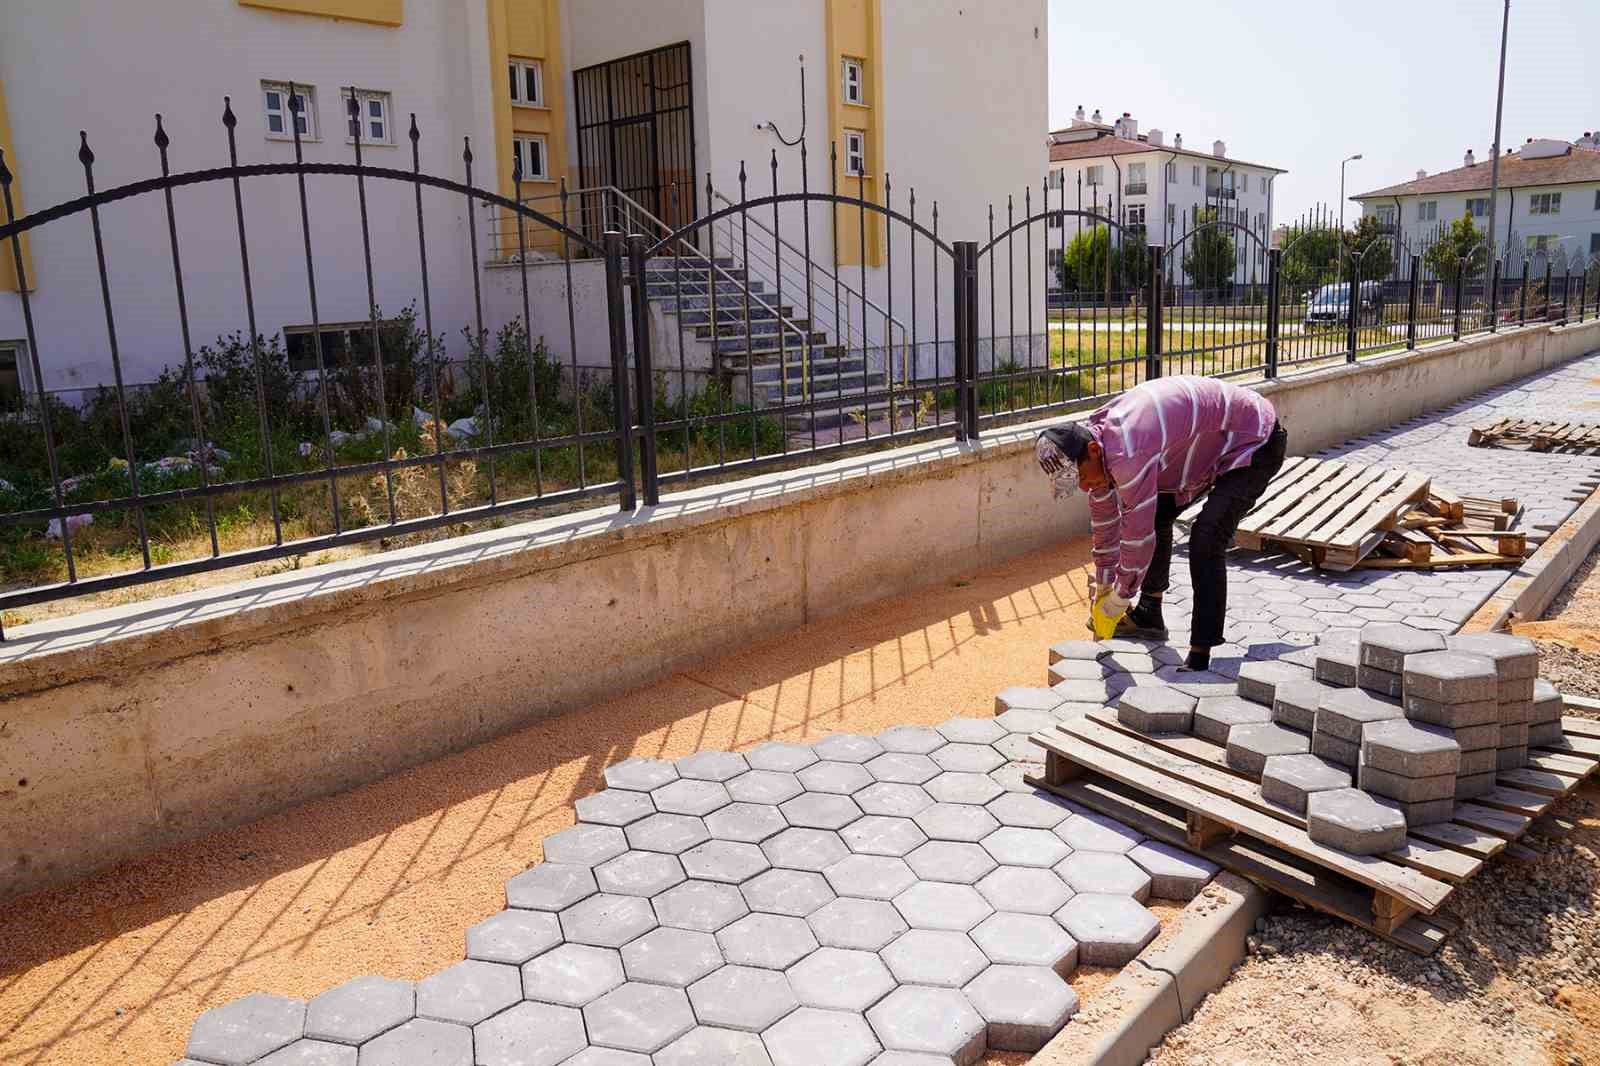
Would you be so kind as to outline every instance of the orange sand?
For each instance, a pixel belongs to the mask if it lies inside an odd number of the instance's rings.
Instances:
[[[655,684],[358,789],[131,863],[63,890],[36,895],[0,910],[0,1064],[168,1063],[179,1057],[196,1014],[255,990],[307,998],[364,972],[415,980],[462,957],[465,928],[504,906],[503,882],[541,857],[541,838],[573,823],[572,801],[600,787],[603,767],[633,755],[677,757],[699,749],[743,749],[772,738],[800,740],[843,730],[872,733],[894,723],[937,723],[955,714],[991,715],[995,692],[1011,684],[1044,684],[1046,644],[1081,633],[1087,541],[1078,540],[948,584],[818,623],[678,673]],[[995,1055],[994,1063],[1022,1061],[1025,1056]]]

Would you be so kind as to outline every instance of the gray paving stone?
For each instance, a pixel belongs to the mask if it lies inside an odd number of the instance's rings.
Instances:
[[[474,1025],[522,999],[522,983],[517,967],[474,960],[464,960],[422,979],[417,986],[417,1017],[468,1025]]]
[[[1359,648],[1356,644],[1329,643],[1326,638],[1335,635],[1330,632],[1319,645],[1314,667],[1314,673],[1316,680],[1335,687],[1355,687],[1359,681]]]
[[[1031,740],[1031,734],[1013,733],[994,743],[993,748],[1005,758],[1012,761],[1023,761],[1040,762],[1043,757],[1043,750]]]
[[[1174,667],[1162,666],[1152,676],[1160,681],[1197,698],[1236,696],[1236,681],[1220,671],[1221,660],[1217,657],[1221,654],[1221,648],[1213,648],[1213,669],[1206,671],[1182,671]]]
[[[1051,685],[1051,689],[1061,697],[1063,702],[1108,703],[1115,697],[1104,680],[1083,680],[1070,678]]]
[[[1097,851],[1119,853],[1126,853],[1144,839],[1142,835],[1121,823],[1102,815],[1086,812],[1074,815],[1056,827],[1055,832],[1076,851]]]
[[[937,730],[928,727],[909,725],[897,725],[884,730],[879,734],[877,739],[887,751],[928,755],[948,743]]]
[[[1404,688],[1403,675],[1383,670],[1363,664],[1358,671],[1358,681],[1361,688],[1378,695],[1398,699],[1403,695]]]
[[[1561,743],[1564,731],[1561,721],[1557,720],[1532,724],[1528,726],[1528,738],[1529,746],[1535,748],[1552,746]]]
[[[506,892],[508,907],[549,911],[557,911],[598,891],[597,884],[590,868],[586,865],[543,862],[517,875],[507,881]]]
[[[1352,770],[1356,768],[1359,762],[1360,744],[1343,740],[1323,732],[1315,732],[1312,737],[1311,754]]]
[[[522,992],[527,999],[574,1007],[580,1007],[622,984],[625,978],[619,951],[574,944],[564,944],[534,959],[521,968]]]
[[[899,937],[879,953],[896,979],[903,983],[958,988],[982,971],[989,964],[988,959],[963,930],[920,928],[914,927]]]
[[[633,757],[605,769],[604,776],[607,787],[647,792],[678,778],[678,770],[671,762],[643,757]]]
[[[763,851],[773,866],[778,867],[819,872],[850,853],[848,848],[836,831],[797,827],[785,830],[761,845]]]
[[[557,917],[552,913],[524,910],[506,910],[470,927],[466,935],[467,958],[518,965],[562,943],[562,935]]]
[[[745,754],[747,763],[756,770],[794,773],[817,761],[819,757],[811,747],[794,743],[778,741],[768,741],[753,748]]]
[[[654,1056],[655,1066],[771,1066],[771,1060],[760,1037],[757,1034],[700,1026],[683,1035]]]
[[[1459,770],[1461,748],[1450,731],[1434,726],[1398,719],[1374,723],[1366,727],[1362,741],[1361,766],[1408,778],[1418,778],[1442,775],[1453,777]],[[1407,800],[1431,797],[1395,796]]]
[[[204,1012],[193,1023],[186,1051],[188,1057],[228,1066],[241,1066],[289,1045],[303,1036],[308,1005],[304,1001],[263,993],[253,993]]]
[[[685,880],[686,875],[678,857],[660,852],[629,851],[594,868],[595,880],[602,892],[613,894],[646,897],[654,896]]]
[[[1462,704],[1498,699],[1498,683],[1495,664],[1490,658],[1453,651],[1442,651],[1407,658],[1404,674],[1404,691],[1409,696],[1445,704]]]
[[[878,815],[867,815],[842,829],[839,834],[853,853],[902,857],[922,844],[928,839],[912,819]]]
[[[1452,821],[1456,802],[1454,798],[1406,802],[1395,800],[1384,800],[1394,803],[1400,810],[1408,826],[1413,827]]]
[[[884,750],[881,744],[873,738],[850,734],[836,734],[820,741],[813,745],[815,752],[822,758],[843,762],[864,763],[878,755],[882,754]]]
[[[734,841],[757,844],[776,835],[788,827],[788,823],[777,806],[765,803],[736,802],[705,817],[705,824],[714,839]]]
[[[562,932],[568,942],[603,947],[618,947],[657,926],[650,899],[609,893],[600,893],[560,912]]]
[[[923,786],[934,799],[941,803],[964,804],[984,804],[1003,794],[1003,790],[991,779],[983,774],[945,771],[929,781]]]
[[[960,1066],[975,1062],[985,1050],[985,1021],[960,990],[952,988],[931,988],[904,986],[893,991],[866,1015],[873,1029],[886,1049],[945,1055]]]
[[[1146,734],[1169,733],[1189,733],[1197,700],[1193,697],[1165,685],[1132,687],[1123,692],[1117,704],[1117,717],[1121,724]]]
[[[1151,878],[1151,896],[1160,899],[1187,901],[1196,897],[1221,869],[1216,864],[1176,847],[1156,841],[1145,841],[1127,853],[1128,857],[1140,866]]]
[[[358,1050],[353,1046],[308,1039],[301,1039],[256,1061],[256,1066],[357,1066]]]
[[[1155,672],[1158,664],[1152,655],[1147,652],[1135,652],[1121,651],[1111,653],[1103,658],[1102,664],[1115,670],[1133,674],[1146,674]]]
[[[1095,893],[1130,896],[1142,903],[1151,895],[1152,881],[1148,873],[1127,855],[1086,851],[1071,854],[1054,868],[1054,872],[1074,892]],[[1058,905],[1041,913],[1052,913],[1060,909]]]
[[[752,911],[806,917],[834,899],[835,893],[821,873],[784,869],[773,869],[761,874],[742,885],[740,889]]]
[[[543,842],[543,856],[546,862],[594,866],[623,853],[629,847],[623,830],[615,827],[581,823],[545,838]]]
[[[1153,914],[1130,896],[1079,892],[1056,913],[1055,918],[1079,945],[1079,964],[1120,967],[1132,960],[1159,933],[1159,923]]]
[[[1077,1010],[1077,996],[1055,971],[1045,967],[996,965],[983,972],[962,990],[986,1023],[987,1046],[992,1049],[1033,1052],[1043,1048]]]
[[[1043,773],[1043,764],[1038,762],[1030,762],[1012,761],[991,772],[989,776],[1007,793],[1031,794],[1034,790],[1034,785],[1028,782],[1030,777],[1037,777]]]
[[[1272,719],[1272,709],[1234,695],[1202,698],[1194,708],[1192,728],[1194,735],[1215,744],[1225,745],[1233,728],[1239,725],[1269,723]]]
[[[1341,689],[1325,697],[1318,707],[1315,726],[1315,733],[1325,734],[1354,745],[1360,744],[1365,726],[1374,722],[1402,718],[1403,710],[1395,702],[1378,697],[1362,689]]]
[[[1065,702],[1064,698],[1048,687],[1033,687],[1013,686],[1001,690],[997,695],[995,701],[995,713],[997,720],[1011,712],[1030,713],[1046,713]]]
[[[1528,754],[1528,745],[1501,746],[1498,750],[1497,766],[1501,770],[1521,769],[1526,765]]]
[[[881,782],[867,787],[852,797],[867,815],[878,815],[912,817],[934,804],[933,798],[917,785],[900,783]]]
[[[693,816],[658,813],[625,828],[626,844],[636,849],[677,854],[712,838],[703,819]]]
[[[865,764],[865,768],[875,781],[919,785],[930,780],[941,772],[941,766],[924,754],[892,752],[877,756]]]
[[[360,1066],[473,1066],[473,1034],[471,1028],[418,1017],[384,1033],[361,1047],[359,1057]]]
[[[998,862],[988,851],[977,843],[937,840],[922,845],[906,856],[906,861],[918,878],[924,881],[936,881],[964,884],[973,884],[996,867]]]
[[[1401,673],[1406,659],[1410,656],[1443,649],[1445,645],[1443,636],[1407,625],[1395,623],[1381,623],[1363,627],[1360,639],[1360,664],[1393,673]],[[1364,608],[1357,607],[1357,614]],[[1354,597],[1346,597],[1348,602]]]
[[[1105,679],[1111,671],[1109,667],[1098,661],[1076,660],[1060,660],[1049,665],[1047,671],[1047,683],[1052,687],[1066,680],[1082,680],[1097,681]]]
[[[1353,854],[1364,855],[1380,854],[1403,846],[1406,835],[1406,822],[1400,810],[1390,801],[1372,797],[1356,788],[1321,791],[1310,795],[1307,807],[1307,831],[1312,840]]]
[[[1278,684],[1275,688],[1272,708],[1274,722],[1308,733],[1313,732],[1316,710],[1322,699],[1333,691],[1333,687],[1313,679]]]
[[[1060,837],[1046,829],[1014,827],[1007,826],[999,829],[982,840],[981,846],[998,862],[1006,865],[1024,867],[1052,867],[1072,851]]]
[[[566,1061],[587,1045],[583,1016],[578,1009],[542,1003],[523,1002],[473,1027],[476,1062],[482,1066],[555,1066]]]
[[[1457,777],[1488,773],[1498,769],[1497,748],[1492,746],[1475,750],[1463,751]],[[1494,726],[1497,735],[1500,727]]]
[[[739,802],[777,805],[802,793],[804,788],[794,773],[759,769],[747,772],[730,779],[724,786],[733,800]]]
[[[931,760],[944,770],[985,774],[1001,765],[1007,760],[989,743],[979,744],[948,743],[930,756]]]
[[[817,941],[804,920],[796,917],[761,913],[752,913],[719,931],[715,936],[728,963],[781,970],[786,969],[818,947]]]
[[[626,978],[633,980],[684,988],[722,966],[723,958],[712,934],[684,929],[663,927],[655,929],[626,945],[622,950],[622,959]]]
[[[918,813],[914,818],[919,828],[933,840],[949,840],[977,842],[999,827],[999,823],[983,807],[965,803],[940,802]],[[1001,794],[997,788],[996,795]]]
[[[1367,793],[1398,801],[1404,809],[1405,804],[1439,800],[1453,800],[1457,775],[1452,773],[1427,777],[1408,777],[1376,768],[1370,765],[1362,765],[1358,772],[1358,787]]]
[[[650,795],[658,810],[671,814],[704,816],[731,803],[732,799],[727,789],[719,782],[684,778],[656,789]]]
[[[819,944],[830,947],[876,951],[884,947],[910,927],[890,902],[853,898],[837,898],[809,916],[808,921]]]
[[[652,900],[653,908],[661,925],[713,933],[750,912],[739,889],[729,885],[700,881],[688,881],[662,893]]]
[[[1093,662],[1099,660],[1101,656],[1109,653],[1102,643],[1085,639],[1074,639],[1060,642],[1049,647],[1049,662],[1053,663],[1063,660],[1073,660]]]
[[[912,930],[926,930],[967,932],[995,911],[992,905],[971,885],[921,881],[910,886],[893,900],[895,906]]]
[[[1498,678],[1505,679],[1536,678],[1539,670],[1539,655],[1537,647],[1530,638],[1495,632],[1450,635],[1446,639],[1447,648],[1452,651],[1487,657],[1495,663]]]
[[[1074,891],[1052,870],[1026,867],[1002,866],[981,879],[975,886],[980,893],[996,911],[1048,915],[1056,910],[1070,898]],[[1101,855],[1105,859],[1122,858],[1118,856]]]
[[[628,982],[583,1008],[583,1017],[590,1041],[594,1044],[647,1054],[657,1051],[695,1026],[695,1017],[684,990],[649,984]]]
[[[607,789],[578,799],[575,804],[578,821],[620,827],[648,816],[656,809],[649,795],[645,793],[620,789]]]
[[[1006,731],[989,718],[957,716],[948,720],[937,727],[939,732],[948,742],[958,743],[991,744],[1005,735]]]
[[[716,751],[702,751],[677,760],[675,764],[681,777],[718,782],[724,782],[750,769],[744,757],[736,753]]]
[[[1273,756],[1266,760],[1261,778],[1262,798],[1304,815],[1308,796],[1313,792],[1352,787],[1351,773],[1341,764],[1310,753]]]
[[[1310,749],[1310,737],[1306,734],[1272,722],[1258,724],[1241,725],[1231,731],[1226,748],[1226,759],[1229,766],[1255,780],[1259,780],[1267,759],[1274,756],[1309,753]]]
[[[987,809],[1001,825],[1034,828],[1053,829],[1067,818],[1072,813],[1059,802],[1047,794],[1032,792],[1026,794],[1009,794],[998,798],[987,805]]]
[[[860,764],[825,760],[817,763],[799,772],[797,776],[803,786],[810,792],[830,793],[847,796],[873,783],[874,777]]]
[[[1052,712],[1056,708],[1062,706],[1066,701],[1058,699],[1051,709],[1014,708],[996,716],[995,722],[1011,733],[1031,733],[1053,728],[1056,722]]]
[[[1012,912],[999,912],[982,921],[969,935],[992,963],[1049,967],[1064,977],[1070,977],[1077,965],[1077,944],[1052,917]]]
[[[1527,724],[1532,720],[1533,700],[1507,700],[1502,697],[1498,702],[1498,718],[1502,725],[1519,724]]]
[[[786,975],[776,970],[733,965],[721,968],[690,986],[688,994],[695,1013],[702,1024],[755,1033],[761,1032],[798,1007],[799,1002]]]
[[[858,805],[848,796],[814,792],[807,792],[780,805],[780,810],[792,826],[828,830],[838,830],[861,817],[863,813]]]
[[[309,1039],[346,1044],[360,1044],[412,1018],[415,1013],[415,987],[413,983],[376,976],[363,976],[351,980],[312,999],[305,1012],[304,1035]]]
[[[1280,685],[1301,683],[1314,680],[1312,671],[1290,663],[1269,660],[1246,662],[1240,668],[1238,678],[1238,695],[1270,707],[1274,705],[1276,688]]]
[[[895,987],[895,979],[875,952],[822,947],[792,967],[786,974],[801,1004],[808,1007],[863,1012]]]
[[[770,868],[770,862],[757,844],[713,839],[688,850],[681,857],[684,869],[690,877],[701,880],[739,884]]]
[[[866,1021],[861,1015],[800,1007],[766,1031],[763,1037],[774,1066],[867,1066],[882,1048]]]
[[[893,898],[916,881],[916,875],[903,859],[893,857],[876,855],[854,854],[842,859],[826,868],[823,873],[832,889],[841,896],[886,900]]]

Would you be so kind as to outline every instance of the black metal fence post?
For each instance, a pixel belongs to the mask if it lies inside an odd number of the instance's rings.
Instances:
[[[1524,259],[1521,272],[1520,285],[1519,327],[1526,324],[1527,299],[1528,290],[1527,285],[1529,261]]]
[[[1410,277],[1408,289],[1407,336],[1407,350],[1415,350],[1417,341],[1420,295],[1419,288],[1420,284],[1419,277],[1421,262],[1420,256],[1414,254],[1410,258]]]
[[[1164,248],[1158,244],[1149,246],[1150,260],[1146,324],[1146,381],[1160,378],[1162,370],[1163,314],[1162,283],[1164,275]]]
[[[1360,311],[1359,257],[1352,253],[1350,257],[1350,266],[1348,278],[1347,309],[1347,330],[1346,361],[1353,364],[1356,360],[1358,347],[1358,318]]]
[[[1266,376],[1269,380],[1277,378],[1280,358],[1281,308],[1280,294],[1282,249],[1276,248],[1268,250],[1267,299]]]
[[[1462,315],[1463,293],[1468,263],[1466,257],[1461,257],[1457,263],[1454,291],[1452,339],[1459,341],[1462,335]]]
[[[1564,271],[1563,284],[1563,293],[1561,319],[1561,324],[1565,325],[1568,321],[1569,305],[1569,297],[1571,274],[1570,266],[1567,266]]]
[[[1544,281],[1544,301],[1543,312],[1541,320],[1545,322],[1549,322],[1553,303],[1551,286],[1553,279],[1553,264],[1547,259]]]
[[[957,440],[968,441],[978,440],[978,364],[977,349],[978,293],[977,242],[958,241],[953,243],[955,258],[954,274],[955,350],[954,368],[957,381]]]
[[[603,238],[612,371],[613,417],[618,475],[619,506],[623,511],[632,511],[637,507],[632,444],[632,421],[628,377],[627,327],[623,294],[623,264],[624,238],[622,233],[608,229]]]
[[[1490,333],[1498,332],[1498,311],[1501,263],[1497,260],[1492,264],[1491,277],[1491,285],[1488,312]]]
[[[630,268],[630,282],[632,290],[632,317],[637,404],[638,408],[640,471],[645,506],[656,506],[659,502],[659,489],[655,411],[654,369],[647,280],[647,251],[652,242],[644,235],[632,234],[627,239]]]

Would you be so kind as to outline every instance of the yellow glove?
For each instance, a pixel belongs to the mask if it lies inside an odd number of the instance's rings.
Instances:
[[[1096,640],[1106,640],[1112,637],[1120,620],[1125,616],[1130,605],[1130,601],[1120,596],[1113,589],[1091,603],[1090,624]]]

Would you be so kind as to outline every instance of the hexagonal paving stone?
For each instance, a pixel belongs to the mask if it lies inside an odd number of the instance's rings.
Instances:
[[[1195,698],[1167,686],[1140,686],[1127,689],[1120,696],[1117,706],[1117,719],[1123,725],[1146,734],[1173,733],[1188,733],[1191,727],[1196,703]]]
[[[474,1027],[475,1061],[483,1066],[554,1066],[565,1061],[588,1044],[582,1015],[578,1009],[542,1003],[522,1002]]]
[[[623,830],[615,827],[581,823],[545,838],[543,842],[543,855],[546,862],[583,865],[592,867],[627,850],[628,843]]]
[[[803,1006],[860,1012],[865,1010],[895,987],[896,981],[875,952],[823,947],[792,967],[787,974],[796,995]]]
[[[604,947],[618,947],[657,926],[650,900],[641,897],[602,893],[576,904],[560,913],[562,931],[568,942]]]
[[[1032,733],[1053,728],[1057,720],[1051,712],[1067,701],[1050,690],[1043,690],[1051,694],[1053,701],[1048,709],[1015,708],[996,715],[995,722],[1011,733]]]
[[[1201,698],[1193,711],[1192,728],[1194,735],[1219,745],[1225,745],[1233,728],[1238,725],[1268,723],[1272,722],[1272,712],[1270,707],[1255,703],[1234,695]]]
[[[768,741],[745,753],[747,763],[755,770],[793,773],[817,761],[819,757],[811,747],[794,743],[778,741]]]
[[[1365,726],[1373,722],[1403,717],[1403,711],[1394,701],[1381,698],[1361,689],[1340,689],[1324,697],[1319,705],[1316,717],[1315,733],[1324,734],[1351,744],[1359,744]]]
[[[852,898],[837,898],[809,916],[808,922],[820,944],[830,947],[876,951],[881,949],[909,928],[899,912],[889,902]]]
[[[527,999],[575,1007],[580,1007],[622,984],[625,978],[619,952],[615,950],[565,943],[522,966],[522,992]]]
[[[1040,793],[1010,794],[998,798],[987,805],[988,810],[1002,825],[1032,828],[1053,829],[1070,816],[1071,812],[1051,797]]]
[[[419,1018],[414,1019],[384,1033],[361,1047],[359,1058],[361,1066],[414,1066],[418,1063],[426,1063],[430,1066],[473,1066],[473,1031],[466,1026]]]
[[[602,892],[647,897],[653,896],[685,880],[686,876],[678,857],[660,852],[630,851],[595,868],[594,876]]]
[[[750,912],[739,888],[730,885],[701,881],[688,881],[656,896],[652,901],[653,908],[661,925],[713,933]]]
[[[1112,671],[1105,663],[1095,661],[1063,659],[1049,665],[1047,676],[1048,683],[1054,685],[1064,680],[1104,680]]]
[[[939,766],[948,771],[979,773],[987,773],[1001,765],[1006,761],[992,745],[983,744],[948,743],[928,757]]]
[[[753,913],[729,925],[715,935],[728,963],[781,970],[786,969],[818,947],[816,940],[805,921],[796,917],[759,913]]]
[[[964,931],[912,928],[881,951],[880,955],[897,980],[906,983],[958,988],[980,972],[988,965],[988,959]]]
[[[1050,868],[1071,853],[1071,848],[1058,836],[1047,829],[1004,826],[983,839],[981,845],[997,862],[1013,866]]]
[[[1271,757],[1266,760],[1261,779],[1262,798],[1303,815],[1310,794],[1331,789],[1352,787],[1351,773],[1343,766],[1314,754],[1293,754]]]
[[[736,802],[707,816],[704,823],[713,838],[751,843],[760,843],[787,828],[788,824],[777,806],[765,803]]]
[[[1417,778],[1444,775],[1453,777],[1459,772],[1461,749],[1452,732],[1435,726],[1397,719],[1372,724],[1364,730],[1361,757],[1361,770],[1374,769],[1408,778]]]
[[[617,789],[608,789],[578,799],[575,804],[578,820],[582,822],[615,826],[624,826],[655,812],[655,807],[649,795],[640,792]]]
[[[771,869],[744,883],[740,889],[752,911],[806,917],[835,898],[835,893],[821,873],[786,869]]]
[[[622,950],[623,966],[627,979],[684,988],[723,965],[723,959],[714,937],[709,933],[673,928],[657,928],[626,945]]]
[[[202,1013],[193,1024],[186,1051],[189,1057],[229,1066],[242,1066],[290,1044],[303,1036],[307,1005],[304,1001],[263,993],[254,993]]]
[[[1354,787],[1316,792],[1309,797],[1306,814],[1308,835],[1315,841],[1353,854],[1365,855],[1380,854],[1403,846],[1406,838],[1406,821],[1398,806],[1391,801],[1371,796]]]
[[[1503,679],[1535,678],[1539,669],[1539,655],[1537,646],[1528,638],[1495,631],[1447,636],[1447,650],[1486,657],[1495,663],[1498,676]]]
[[[847,796],[873,783],[874,778],[861,764],[823,760],[799,772],[796,777],[808,791],[843,795]]]
[[[658,813],[625,828],[627,845],[637,849],[677,854],[709,839],[710,834],[703,819],[692,816]]]
[[[937,727],[939,732],[949,743],[962,743],[990,744],[1004,736],[1007,732],[995,723],[992,718],[958,716],[949,720]]]
[[[656,985],[628,982],[583,1008],[583,1016],[591,1043],[647,1054],[657,1051],[695,1026],[695,1017],[687,996],[683,990]]]
[[[506,885],[507,902],[509,907],[549,911],[560,910],[598,891],[597,883],[590,868],[584,865],[545,862],[537,865],[511,878]]]
[[[468,928],[466,936],[467,958],[519,965],[563,942],[558,918],[552,913],[524,910],[506,910]]]
[[[914,753],[892,752],[875,757],[864,765],[875,781],[919,785],[937,776],[942,772],[940,765],[926,755]]]
[[[718,782],[685,778],[668,784],[653,791],[650,795],[658,810],[671,814],[703,816],[733,802],[726,788]]]
[[[607,787],[647,792],[678,778],[678,772],[671,762],[641,757],[632,757],[603,771]]]
[[[1316,710],[1322,699],[1333,691],[1333,687],[1316,680],[1307,680],[1278,684],[1274,689],[1273,720],[1283,725],[1309,733],[1314,729]]]
[[[792,826],[828,830],[837,830],[861,817],[864,812],[847,796],[813,792],[807,792],[780,805],[780,809]]]
[[[947,883],[918,882],[894,899],[894,905],[913,930],[932,930],[965,932],[973,928],[995,910],[973,886]]]
[[[1101,642],[1085,639],[1070,639],[1053,645],[1048,649],[1049,661],[1053,663],[1063,660],[1096,661],[1111,652]]]
[[[572,1058],[565,1061],[561,1066],[652,1066],[650,1057],[633,1052],[623,1051],[618,1049],[590,1046]]]
[[[813,745],[814,751],[822,758],[845,762],[863,763],[880,754],[885,750],[879,742],[871,738],[852,734],[836,734],[819,741]]]
[[[997,860],[981,846],[970,842],[930,841],[907,855],[907,861],[920,880],[972,884],[998,866]]]
[[[255,1062],[257,1066],[357,1066],[358,1052],[356,1047],[309,1039],[301,1039]],[[185,1066],[194,1060],[184,1060],[180,1066]]]
[[[1102,815],[1087,812],[1074,815],[1056,827],[1054,831],[1076,851],[1096,851],[1125,853],[1144,839],[1142,835],[1121,823]]]
[[[1394,673],[1400,673],[1408,656],[1444,649],[1445,643],[1443,635],[1402,624],[1374,624],[1362,628],[1360,636],[1360,664]],[[1373,609],[1358,607],[1355,614]]]
[[[925,790],[913,784],[882,782],[867,787],[852,797],[866,814],[911,817],[933,805],[934,801]]]
[[[699,1026],[678,1038],[654,1056],[655,1066],[771,1066],[771,1060],[760,1037],[753,1033]]]
[[[775,867],[808,870],[818,872],[849,854],[849,850],[837,832],[819,829],[798,827],[785,830],[760,845],[769,860]]]
[[[312,999],[305,1014],[304,1034],[307,1038],[347,1044],[359,1044],[412,1018],[415,1013],[415,987],[413,983],[376,976],[363,976],[351,980]]]
[[[696,1015],[703,1024],[759,1033],[796,1008],[799,1003],[786,975],[776,970],[733,965],[721,968],[690,986],[688,993]]]
[[[928,755],[948,742],[937,730],[928,727],[909,725],[897,725],[884,730],[878,736],[879,743],[888,751]]]
[[[1498,698],[1500,684],[1494,660],[1484,656],[1454,651],[1440,651],[1406,657],[1403,675],[1405,695],[1450,704],[1470,703]]]
[[[723,782],[750,769],[744,757],[736,753],[713,751],[703,751],[677,760],[675,765],[680,776],[687,778]]]
[[[1274,756],[1309,753],[1311,740],[1308,735],[1273,722],[1236,726],[1230,733],[1226,748],[1226,759],[1230,767],[1259,781],[1267,759]]]
[[[516,967],[467,959],[420,980],[417,986],[417,1017],[470,1025],[476,1024],[522,999],[522,982]]]
[[[1142,652],[1118,651],[1104,656],[1100,661],[1102,666],[1117,671],[1133,674],[1146,674],[1153,673],[1158,665],[1154,657],[1146,651]]]
[[[854,853],[901,857],[928,840],[912,819],[875,815],[867,815],[841,830],[840,836]]]
[[[712,839],[683,853],[681,859],[685,870],[692,878],[734,884],[741,883],[770,868],[770,862],[757,844]]]
[[[1053,870],[1015,866],[1002,866],[980,880],[975,887],[997,911],[1039,914],[1051,914],[1071,897],[1073,891]],[[1105,858],[1118,858],[1119,856],[1101,856]]]
[[[764,1032],[764,1040],[774,1066],[867,1066],[881,1048],[868,1024],[860,1015],[801,1007]]]
[[[971,931],[970,936],[992,963],[1048,967],[1068,978],[1077,966],[1077,944],[1052,917],[1012,912],[999,912],[986,919]]]
[[[1219,871],[1220,867],[1209,861],[1167,844],[1154,841],[1145,841],[1127,853],[1129,857],[1151,876],[1151,893],[1155,898],[1186,901],[1193,899]]]
[[[1055,867],[1055,873],[1075,892],[1099,893],[1130,896],[1142,902],[1149,898],[1152,882],[1147,872],[1126,855],[1084,851],[1069,856]]]
[[[985,1046],[985,1022],[965,996],[954,988],[908,987],[898,988],[867,1013],[868,1020],[886,1048],[946,1056],[957,1063],[972,1063],[981,1055]]]
[[[1040,1050],[1066,1023],[1079,1007],[1076,995],[1054,970],[1045,967],[998,965],[991,967],[963,988],[963,992],[987,1024],[987,1045],[994,1049],[1031,1052]]]
[[[1148,910],[1130,896],[1079,892],[1054,917],[1079,944],[1079,964],[1120,967],[1132,960],[1159,933],[1159,922]]]
[[[1004,757],[1012,761],[1026,761],[1041,762],[1044,755],[1043,749],[1033,743],[1031,734],[1019,733],[1012,733],[994,743],[993,747]],[[1097,705],[1089,705],[1096,711],[1101,710]]]
[[[1271,707],[1275,701],[1275,690],[1279,685],[1300,683],[1314,679],[1312,671],[1304,667],[1276,660],[1246,662],[1240,666],[1238,677],[1238,694],[1242,697]]]
[[[766,770],[753,770],[729,780],[724,786],[734,800],[740,802],[776,805],[801,794],[804,790],[797,776],[792,773]]]
[[[1050,685],[1051,689],[1061,696],[1064,702],[1074,702],[1104,704],[1115,698],[1110,686],[1103,680],[1082,680],[1070,678]]]
[[[891,899],[916,881],[916,876],[901,858],[874,855],[852,854],[827,867],[823,872],[829,884],[838,895],[872,899]]]
[[[935,840],[979,841],[999,827],[999,823],[983,807],[965,803],[952,803],[940,802],[917,814],[914,819],[923,832]],[[996,785],[996,795],[1000,794]]]

